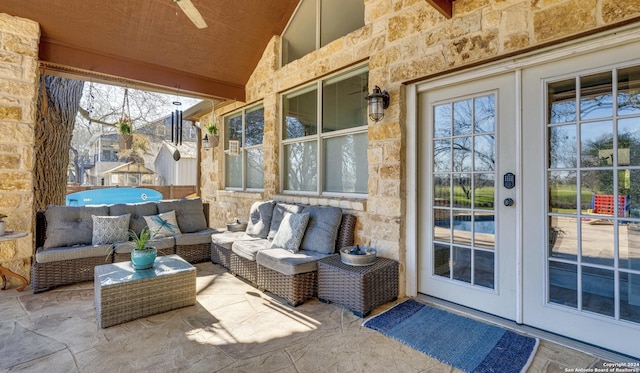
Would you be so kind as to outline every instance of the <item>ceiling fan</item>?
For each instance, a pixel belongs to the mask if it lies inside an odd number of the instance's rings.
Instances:
[[[200,13],[190,0],[172,0],[173,2],[178,4],[178,5],[189,19],[192,21],[197,28],[202,29],[208,27],[208,26],[203,18]]]

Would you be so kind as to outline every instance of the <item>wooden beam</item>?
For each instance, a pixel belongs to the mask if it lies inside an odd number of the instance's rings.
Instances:
[[[453,1],[456,1],[454,0],[426,0],[429,4],[437,10],[447,18],[452,18],[453,10]]]
[[[245,87],[241,85],[230,83],[167,68],[157,64],[149,64],[123,58],[103,55],[92,51],[79,49],[46,40],[43,37],[40,41],[39,58],[44,64],[49,63],[69,68],[69,71],[87,71],[145,83],[166,88],[170,91],[182,91],[205,97],[244,101],[245,97]]]

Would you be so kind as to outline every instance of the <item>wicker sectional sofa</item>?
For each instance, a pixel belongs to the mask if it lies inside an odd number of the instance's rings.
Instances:
[[[285,299],[291,305],[296,306],[309,299],[317,296],[317,261],[335,254],[341,247],[353,245],[356,217],[345,213],[337,207],[300,205],[271,201],[253,203],[246,232],[222,232],[212,235],[211,258],[212,262],[223,265],[233,273],[244,278],[259,288],[275,294]],[[296,219],[302,223],[296,224]]]
[[[32,258],[31,275],[31,284],[34,294],[58,286],[93,280],[95,266],[115,261],[130,261],[131,245],[125,242],[113,243],[94,243],[97,228],[94,224],[96,217],[100,218],[128,216],[128,228],[138,233],[148,224],[146,218],[167,213],[174,214],[180,231],[172,236],[153,239],[150,243],[158,249],[158,255],[176,254],[192,263],[201,262],[210,260],[211,250],[211,235],[216,231],[208,227],[209,206],[199,198],[168,200],[135,204],[122,204],[91,206],[48,206],[46,210],[36,213],[36,249]]]

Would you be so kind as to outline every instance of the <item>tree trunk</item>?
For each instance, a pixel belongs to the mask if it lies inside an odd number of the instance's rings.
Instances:
[[[72,135],[83,89],[84,81],[46,75],[43,81],[41,76],[37,108],[38,116],[35,127],[35,135],[36,143],[34,177],[34,204],[36,211],[45,209],[48,204],[65,205],[67,177],[67,172]]]

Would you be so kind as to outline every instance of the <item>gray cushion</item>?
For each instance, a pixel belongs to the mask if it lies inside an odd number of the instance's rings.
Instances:
[[[184,199],[158,202],[158,212],[162,213],[171,211],[175,211],[176,216],[179,228],[182,233],[191,233],[200,231],[208,228],[203,209],[203,204],[201,198],[195,198],[191,199]]]
[[[212,228],[207,228],[205,230],[193,233],[187,233],[174,236],[177,246],[193,245],[204,244],[210,244],[212,239],[211,235],[217,231]]]
[[[300,205],[290,204],[278,202],[274,207],[273,214],[267,238],[272,240],[278,230],[282,220],[286,212],[293,214],[301,213],[305,206]]]
[[[300,250],[310,250],[326,254],[330,254],[334,253],[339,226],[342,218],[342,212],[340,208],[334,207],[310,206],[306,206],[303,211],[309,213],[310,217],[304,237],[300,246]]]
[[[77,245],[90,245],[92,241],[93,231],[93,224],[92,215],[101,216],[105,216],[109,215],[109,206],[56,206],[51,205],[46,208],[45,215],[47,223],[46,234],[46,239],[43,245],[44,249]]]
[[[129,228],[136,232],[136,234],[140,234],[141,230],[147,226],[144,216],[157,215],[158,211],[157,203],[153,202],[143,202],[145,203],[131,204],[114,204],[109,207],[110,215],[114,216],[117,215],[131,214],[129,225]]]
[[[317,261],[330,255],[320,253],[313,251],[299,251],[295,253],[290,252],[284,249],[276,248],[275,249],[263,250],[258,251],[256,258],[257,264],[276,271],[288,276],[290,276],[302,273],[312,272],[317,270]]]
[[[175,211],[169,211],[161,214],[149,216],[145,216],[144,218],[151,233],[151,237],[154,238],[171,237],[178,234],[182,233],[179,228],[176,219]]]
[[[162,237],[164,238],[151,239],[148,243],[149,246],[152,246],[159,250],[173,249],[175,245],[175,239],[172,237]],[[115,252],[119,254],[125,254],[131,252],[135,246],[130,240],[129,242],[115,244]]]
[[[226,231],[219,233],[215,233],[211,235],[211,240],[213,244],[220,246],[229,250],[231,250],[234,242],[240,240],[259,240],[259,238],[253,237],[248,235],[244,232],[235,232]]]
[[[237,241],[233,243],[232,248],[233,253],[239,256],[251,261],[255,261],[257,252],[261,250],[269,249],[270,245],[270,241],[266,239],[259,239],[257,240],[241,241]]]
[[[268,201],[264,202],[254,202],[250,210],[249,218],[246,230],[245,232],[250,235],[262,238],[267,238],[269,231],[275,203],[274,201]]]
[[[271,244],[271,248],[284,248],[284,249],[294,253],[298,251],[306,229],[309,219],[309,213],[292,214],[286,213]]]
[[[120,242],[126,242],[129,237],[128,231],[129,227],[130,214],[123,214],[125,215],[113,216],[98,216],[92,215],[93,224],[92,245],[109,244]]]
[[[105,258],[105,264],[107,263],[106,259],[108,254],[111,252],[111,244],[106,244],[104,245],[82,245],[70,247],[56,247],[44,249],[44,247],[37,250],[35,258],[37,263],[45,263],[86,258],[99,257]]]

